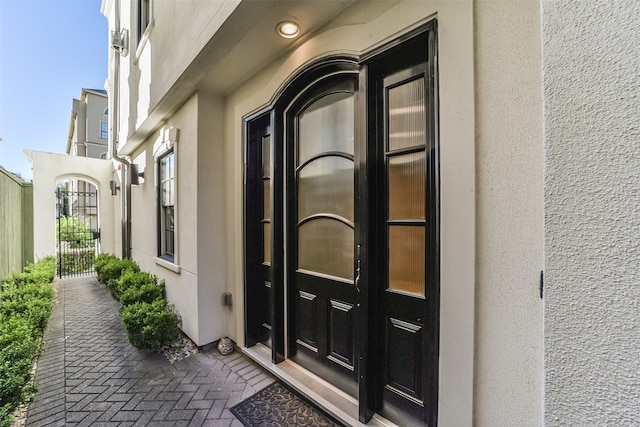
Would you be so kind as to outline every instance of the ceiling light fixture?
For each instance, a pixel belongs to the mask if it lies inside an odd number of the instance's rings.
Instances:
[[[276,28],[277,32],[281,37],[290,39],[298,36],[300,32],[299,25],[291,21],[285,21],[278,24]]]

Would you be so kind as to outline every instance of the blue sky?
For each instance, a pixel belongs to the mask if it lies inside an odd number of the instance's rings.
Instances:
[[[0,138],[0,164],[9,171],[20,173],[25,179],[32,179],[31,165],[21,150],[28,149],[58,153],[65,153],[73,97],[79,99],[82,88],[92,88],[103,89],[107,73],[108,51],[108,39],[107,20],[100,12],[101,0],[0,0]]]

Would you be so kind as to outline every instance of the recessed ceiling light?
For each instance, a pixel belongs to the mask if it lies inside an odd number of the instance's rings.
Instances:
[[[285,21],[278,24],[276,28],[279,35],[285,38],[294,38],[298,36],[300,31],[299,25],[291,21]]]

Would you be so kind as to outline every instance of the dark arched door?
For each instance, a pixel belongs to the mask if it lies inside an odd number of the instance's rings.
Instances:
[[[331,78],[311,86],[291,105],[286,116],[287,173],[287,213],[288,247],[287,254],[289,298],[290,357],[298,363],[343,389],[355,395],[357,391],[357,353],[354,339],[356,308],[358,295],[354,282],[354,207],[355,195],[354,172],[354,96],[357,81],[350,74]]]

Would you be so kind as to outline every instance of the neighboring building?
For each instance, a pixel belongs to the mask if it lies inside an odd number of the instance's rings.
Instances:
[[[80,99],[73,99],[73,105],[71,113],[66,151],[68,155],[101,159],[107,159],[108,143],[108,101],[107,92],[102,89],[82,89]],[[68,186],[64,187],[65,191],[69,192],[67,209],[62,212],[65,216],[74,215],[81,215],[87,222],[91,230],[99,230],[96,187],[90,183],[80,179],[70,179]]]
[[[123,249],[145,269],[166,282],[167,296],[180,313],[184,332],[200,346],[229,335],[237,347],[345,423],[458,426],[640,425],[640,317],[636,311],[640,300],[638,191],[640,164],[638,137],[640,48],[635,30],[640,18],[640,2],[473,1],[140,1],[103,0],[102,10],[123,46],[110,52],[108,87],[114,143],[122,162]],[[129,161],[145,179],[131,187]],[[284,37],[275,30],[285,21],[299,25]]]
[[[66,151],[67,154],[82,157],[106,159],[108,147],[108,101],[107,92],[102,89],[82,89],[80,99],[73,99],[73,105],[71,113]]]

